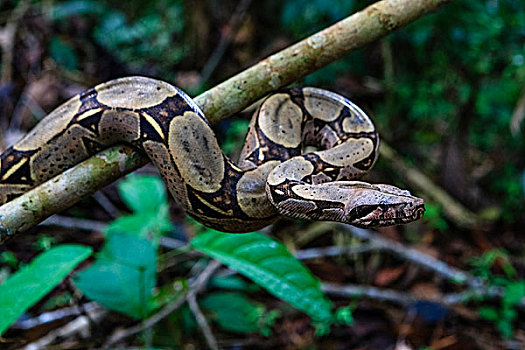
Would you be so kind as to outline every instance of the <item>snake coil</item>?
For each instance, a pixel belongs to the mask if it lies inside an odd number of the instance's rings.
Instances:
[[[24,138],[0,155],[0,204],[5,203],[109,146],[119,143],[128,143],[143,151],[157,168],[169,190],[191,216],[209,227],[227,232],[247,232],[261,228],[273,222],[281,215],[302,219],[338,221],[364,227],[406,223],[420,218],[424,211],[424,201],[394,186],[354,181],[370,170],[378,156],[379,138],[373,123],[364,112],[344,97],[328,91],[314,88],[296,88],[270,95],[254,113],[238,165],[230,161],[222,152],[207,119],[190,97],[177,88],[165,82],[143,77],[128,77],[107,82],[74,97],[48,115]],[[304,146],[316,146],[318,151],[303,154]]]

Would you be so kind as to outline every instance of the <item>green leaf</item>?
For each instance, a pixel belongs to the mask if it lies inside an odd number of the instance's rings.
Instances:
[[[148,175],[133,175],[120,182],[118,187],[120,195],[125,204],[131,209],[136,212],[155,212],[167,204],[167,197],[165,188],[160,178]]]
[[[337,324],[344,325],[344,326],[353,324],[354,320],[352,314],[352,307],[350,306],[343,306],[345,307],[341,307],[336,310],[335,317]]]
[[[89,268],[80,272],[75,280],[77,287],[89,298],[98,302],[109,309],[121,312],[134,318],[144,318],[154,306],[152,299],[152,292],[156,282],[156,249],[150,241],[144,239],[118,233],[109,236],[95,263]]]
[[[14,274],[0,285],[0,328],[0,335],[28,309],[48,293],[64,279],[75,267],[79,263],[91,255],[93,249],[80,245],[60,245],[49,250],[41,254],[25,267]]]
[[[213,312],[215,321],[224,329],[230,331],[240,333],[260,332],[266,325],[261,321],[265,317],[266,309],[263,304],[254,302],[241,293],[235,292],[217,292],[207,296],[200,301],[201,306],[207,310]]]
[[[114,234],[127,234],[133,236],[152,239],[157,238],[163,234],[172,230],[173,230],[173,223],[169,220],[168,205],[162,207],[156,212],[137,213],[137,214],[123,216],[113,221],[106,227],[105,232],[106,238]]]
[[[307,313],[315,320],[326,322],[331,322],[332,318],[331,309],[331,303],[324,295],[320,288],[320,283],[302,263],[293,257],[286,249],[284,245],[269,238],[259,233],[237,234],[228,234],[211,230],[197,237],[191,242],[194,248],[217,259],[251,279],[274,295],[288,302],[293,306]]]
[[[525,280],[519,280],[521,281],[510,282],[507,286],[505,290],[505,294],[502,299],[502,303],[509,305],[515,305],[521,302],[521,301],[525,296]]]
[[[496,308],[489,306],[483,306],[478,309],[478,313],[480,317],[488,321],[496,321],[500,316],[498,311]]]

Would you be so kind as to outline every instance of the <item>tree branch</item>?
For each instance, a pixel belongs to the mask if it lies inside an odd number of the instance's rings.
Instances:
[[[287,85],[347,55],[351,52],[368,44],[410,23],[427,14],[438,10],[452,0],[382,0],[315,34],[265,59],[195,98],[195,102],[199,105],[212,124],[239,111],[271,91]],[[0,207],[0,242],[17,233],[28,229],[52,214],[61,211],[81,199],[143,165],[147,162],[146,158],[127,148],[118,147],[104,151],[16,199]],[[116,153],[124,155],[115,157]]]

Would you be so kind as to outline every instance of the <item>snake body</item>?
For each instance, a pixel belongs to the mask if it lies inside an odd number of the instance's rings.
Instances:
[[[424,210],[423,200],[413,196],[408,192],[389,185],[374,185],[354,180],[364,175],[373,165],[378,155],[379,139],[374,126],[367,115],[344,97],[324,90],[312,88],[296,88],[270,95],[254,113],[238,165],[229,160],[222,152],[207,119],[190,97],[177,88],[165,82],[143,77],[128,77],[107,82],[74,97],[48,115],[24,138],[0,155],[0,204],[12,199],[80,162],[102,149],[118,143],[128,143],[144,152],[158,169],[168,189],[190,215],[209,227],[228,232],[249,232],[273,223],[281,215],[302,219],[340,221],[360,226],[389,225],[413,221],[421,217]],[[303,154],[303,148],[310,145],[317,147],[318,151]]]

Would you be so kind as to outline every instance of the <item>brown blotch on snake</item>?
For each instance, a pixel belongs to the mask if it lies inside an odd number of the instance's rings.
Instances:
[[[355,181],[371,169],[378,155],[379,139],[373,124],[367,115],[344,97],[324,90],[312,88],[292,89],[268,96],[254,114],[238,166],[233,163],[223,154],[206,118],[196,105],[185,93],[165,82],[143,77],[129,77],[105,83],[74,97],[51,113],[24,138],[0,155],[0,204],[4,203],[86,159],[99,150],[118,143],[127,143],[144,152],[158,169],[168,189],[190,215],[209,227],[228,232],[249,232],[263,227],[273,222],[281,215],[302,219],[338,221],[364,227],[405,223],[420,218],[424,211],[424,201],[391,185],[376,185]],[[319,151],[302,154],[304,146],[316,146]]]

